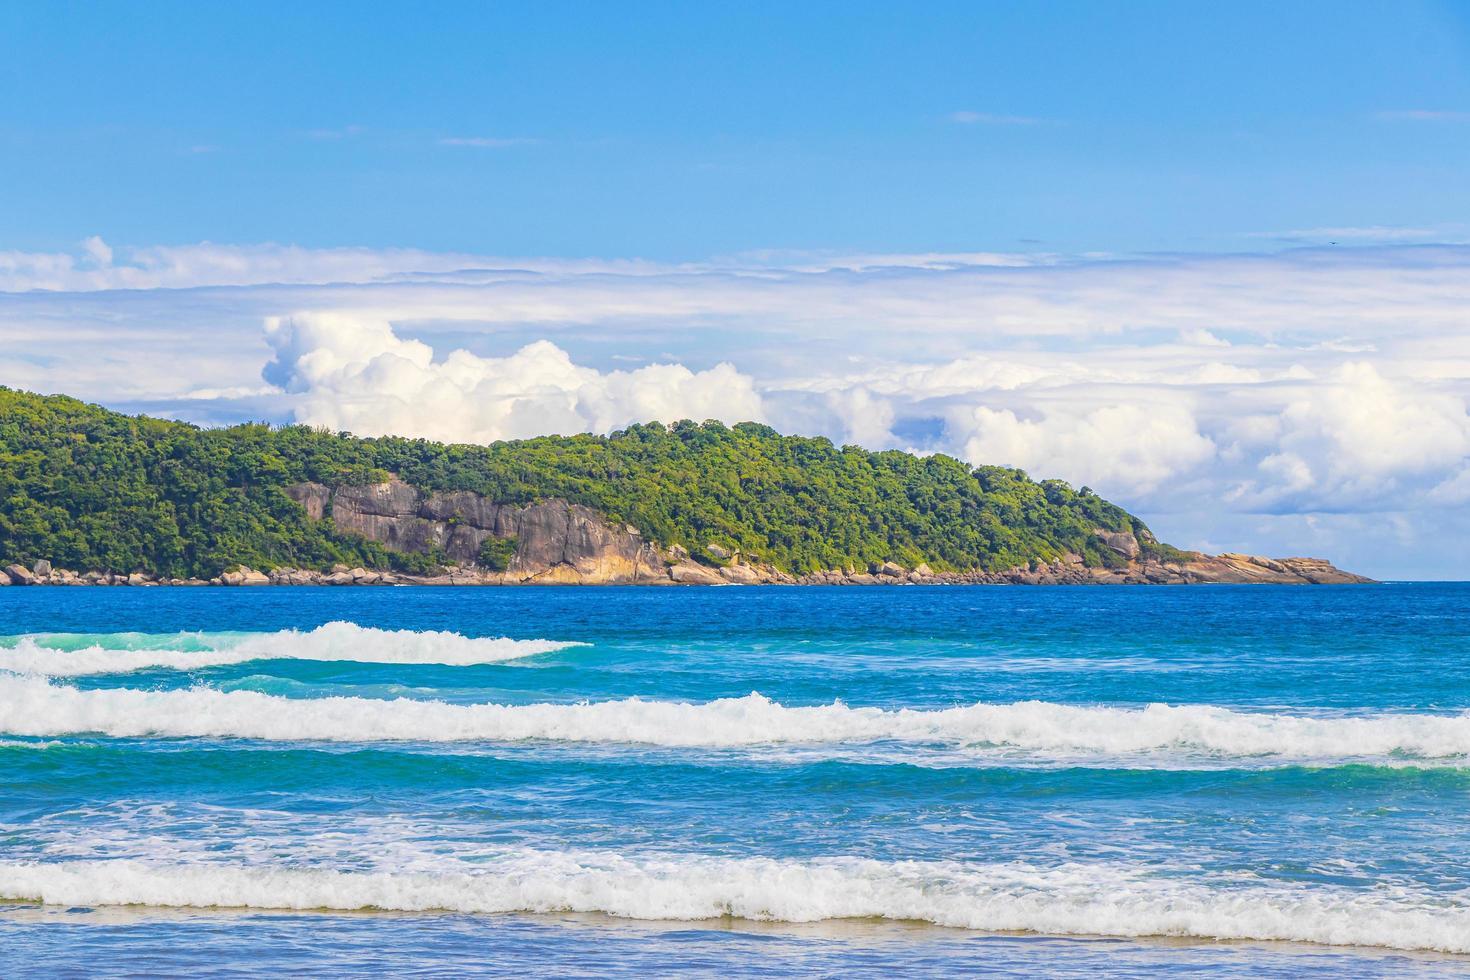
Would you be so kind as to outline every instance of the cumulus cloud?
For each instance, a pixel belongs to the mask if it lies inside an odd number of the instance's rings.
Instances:
[[[730,422],[764,419],[763,406],[751,380],[726,362],[699,373],[678,364],[656,364],[630,371],[601,372],[574,364],[566,352],[549,341],[534,342],[503,358],[482,357],[460,349],[437,361],[431,348],[420,341],[399,338],[388,322],[334,314],[308,313],[269,320],[266,336],[276,355],[263,372],[265,379],[297,397],[294,413],[298,420],[364,435],[406,434],[454,442],[485,442],[553,433],[606,432],[633,422],[716,418]]]
[[[887,447],[895,440],[891,430],[895,420],[895,411],[891,401],[860,385],[827,392],[826,404],[840,424],[842,431],[842,442],[877,448]]]
[[[0,252],[0,382],[211,423],[249,418],[300,419],[355,431],[477,441],[555,431],[604,431],[642,419],[763,419],[780,429],[872,447],[939,451],[1089,485],[1149,518],[1166,539],[1187,546],[1252,549],[1252,540],[1220,540],[1228,526],[1269,537],[1256,550],[1298,546],[1375,560],[1413,545],[1470,574],[1445,528],[1470,528],[1470,341],[1470,247],[1443,245],[1321,248],[1234,255],[1074,256],[973,253],[756,253],[695,263],[521,258],[397,249],[308,249],[285,245],[118,246],[91,238],[65,253]]]
[[[1258,474],[1231,491],[1233,498],[1256,506],[1278,508],[1287,503],[1303,509],[1364,509],[1389,502],[1420,502],[1427,494],[1452,492],[1440,489],[1470,456],[1470,419],[1463,396],[1430,390],[1419,384],[1388,379],[1368,362],[1349,362],[1320,384],[1295,390],[1261,426],[1256,444],[1262,454]]]
[[[1214,456],[1215,444],[1199,432],[1193,415],[1183,406],[1107,405],[1079,413],[1055,413],[1024,420],[1011,411],[978,406],[956,418],[954,429],[967,433],[962,454],[971,462],[1018,466],[1038,476],[1060,476],[1076,483],[1114,487],[1130,494],[1147,494],[1164,481],[1187,472]]]

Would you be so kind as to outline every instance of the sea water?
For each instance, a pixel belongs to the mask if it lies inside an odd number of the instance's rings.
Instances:
[[[451,975],[870,974],[1433,976],[1470,972],[1470,585],[1399,584],[1351,587],[424,588],[0,589],[0,975]]]

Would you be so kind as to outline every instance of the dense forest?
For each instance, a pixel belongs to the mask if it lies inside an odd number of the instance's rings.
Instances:
[[[909,568],[926,561],[936,570],[1005,569],[1074,552],[1094,566],[1122,561],[1099,541],[1095,529],[1135,532],[1148,553],[1175,558],[1175,549],[1156,543],[1140,521],[1092,492],[1057,480],[1032,481],[1020,469],[968,465],[951,457],[835,446],[827,439],[783,436],[763,424],[680,423],[636,425],[608,436],[551,436],[479,447],[403,438],[362,439],[305,426],[242,425],[210,429],[155,418],[126,416],[64,396],[40,396],[0,387],[0,559],[27,563],[42,558],[75,570],[140,571],[173,576],[211,576],[230,566],[323,568],[337,562],[381,568],[410,568],[424,556],[390,554],[381,545],[339,532],[326,520],[313,522],[283,488],[307,480],[338,486],[382,482],[391,473],[424,490],[472,490],[507,503],[562,498],[595,508],[666,546],[681,544],[696,552],[712,541],[794,574],[894,561]]]

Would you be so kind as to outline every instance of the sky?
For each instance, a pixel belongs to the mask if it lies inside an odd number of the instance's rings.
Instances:
[[[613,428],[651,418],[759,419],[785,430],[878,448],[938,451],[1087,485],[1141,515],[1165,541],[1202,550],[1319,555],[1381,578],[1470,578],[1470,126],[1470,2],[759,4],[0,4],[0,383],[213,425],[256,419],[469,441]]]

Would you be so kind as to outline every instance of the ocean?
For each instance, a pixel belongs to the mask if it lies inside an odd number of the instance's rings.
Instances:
[[[1445,976],[1470,974],[1470,584],[1391,584],[1347,587],[417,588],[8,588],[0,596],[0,976],[927,975]]]

